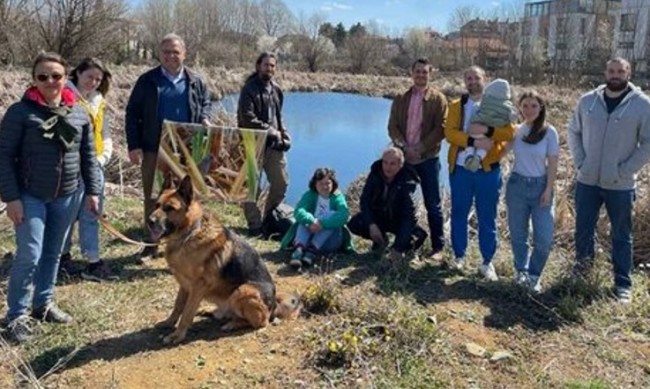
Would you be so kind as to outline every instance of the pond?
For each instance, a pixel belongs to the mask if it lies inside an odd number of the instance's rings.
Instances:
[[[341,93],[323,92],[290,92],[285,94],[283,113],[286,125],[292,136],[292,147],[288,154],[288,169],[290,180],[286,202],[295,205],[306,188],[314,170],[319,167],[329,167],[335,169],[340,187],[344,192],[355,178],[368,171],[372,162],[380,158],[382,150],[390,144],[387,129],[391,100],[383,98]],[[238,96],[232,95],[225,98],[221,103],[227,112],[235,112]],[[441,186],[447,187],[446,147],[441,154]]]

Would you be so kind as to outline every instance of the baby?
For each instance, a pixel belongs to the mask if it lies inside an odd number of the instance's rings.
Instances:
[[[501,79],[495,79],[486,86],[484,90],[480,105],[474,112],[469,123],[477,123],[485,125],[489,127],[502,127],[515,120],[517,115],[511,100],[510,84],[505,80]],[[465,149],[469,154],[464,163],[464,167],[468,170],[474,172],[481,168],[481,163],[487,152],[484,150],[473,147],[469,147]],[[485,134],[469,132],[469,135],[475,139],[485,138]]]

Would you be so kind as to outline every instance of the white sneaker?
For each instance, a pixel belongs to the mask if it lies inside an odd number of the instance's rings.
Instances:
[[[450,267],[456,270],[460,271],[464,268],[465,264],[465,259],[462,257],[457,257],[450,261],[449,262]]]
[[[495,269],[492,263],[486,264],[488,265],[482,264],[479,268],[479,272],[486,280],[491,281],[498,281],[498,277],[496,273]]]
[[[539,276],[529,275],[528,283],[528,287],[529,289],[532,293],[537,294],[541,293],[541,280]]]
[[[631,289],[628,288],[618,287],[616,289],[616,296],[619,303],[624,304],[626,305],[631,303],[632,299],[632,294]]]
[[[519,286],[526,287],[529,285],[529,281],[528,272],[516,271],[515,276],[515,283]]]

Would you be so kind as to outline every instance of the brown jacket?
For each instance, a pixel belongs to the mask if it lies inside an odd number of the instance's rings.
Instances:
[[[443,94],[432,87],[427,87],[425,92],[422,112],[421,139],[417,146],[420,155],[423,160],[433,158],[438,156],[440,149],[440,144],[444,137],[443,129],[445,125],[447,114],[447,99]],[[392,104],[388,127],[389,136],[394,144],[398,146],[405,145],[407,126],[408,112],[413,86],[406,93],[396,96]]]

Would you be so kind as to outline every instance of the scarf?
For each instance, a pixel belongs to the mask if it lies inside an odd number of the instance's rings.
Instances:
[[[74,92],[68,88],[64,88],[61,95],[61,103],[59,107],[50,107],[41,93],[36,87],[29,87],[25,93],[25,99],[38,105],[52,115],[42,123],[40,127],[43,132],[43,137],[47,139],[57,139],[62,145],[66,151],[71,150],[74,145],[75,137],[79,130],[67,122],[66,118],[72,110],[73,105],[76,103],[76,97]]]

